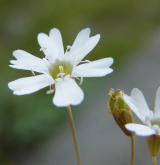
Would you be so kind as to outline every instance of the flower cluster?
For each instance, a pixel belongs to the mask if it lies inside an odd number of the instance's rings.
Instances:
[[[77,165],[81,165],[80,153],[76,134],[76,130],[73,118],[71,106],[69,105],[78,105],[84,100],[84,93],[77,83],[78,80],[81,85],[84,77],[100,77],[105,76],[113,72],[111,66],[113,63],[113,58],[109,57],[93,61],[85,60],[84,59],[96,46],[100,39],[100,34],[90,36],[90,29],[88,28],[81,30],[76,37],[76,38],[71,46],[67,46],[66,50],[64,50],[63,42],[61,34],[59,30],[55,28],[50,30],[49,35],[42,33],[38,34],[38,42],[40,46],[40,50],[44,53],[44,57],[42,59],[31,54],[23,50],[14,50],[13,55],[16,59],[10,61],[10,67],[17,69],[32,71],[33,76],[21,78],[11,82],[8,85],[15,95],[24,95],[33,93],[46,87],[50,87],[46,94],[50,94],[54,93],[53,102],[57,107],[67,107],[67,111],[70,123],[77,161]],[[157,162],[155,158],[160,152],[160,87],[158,87],[156,95],[154,111],[150,110],[143,94],[139,89],[135,88],[132,90],[130,96],[119,90],[110,90],[109,95],[110,95],[109,106],[114,119],[123,132],[131,138],[132,154],[131,164],[134,165],[135,157],[135,138],[134,134],[147,137],[149,149],[153,158],[153,162]],[[142,124],[135,123],[133,113],[141,120]]]

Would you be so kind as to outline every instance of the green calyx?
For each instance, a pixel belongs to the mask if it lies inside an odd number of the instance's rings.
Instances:
[[[151,124],[153,125],[157,125],[160,126],[160,120],[158,119],[156,120],[151,120]]]
[[[62,78],[67,75],[71,75],[72,71],[72,67],[73,68],[71,64],[68,62],[61,62],[57,61],[50,70],[50,72],[51,76],[55,79],[58,78]]]
[[[133,134],[125,128],[125,124],[129,123],[133,123],[134,121],[133,115],[132,112],[128,106],[125,102],[123,98],[124,93],[122,92],[124,91],[119,90],[115,90],[111,89],[109,92],[110,99],[109,102],[109,107],[114,118],[116,122],[124,133],[128,136],[132,136]]]
[[[150,152],[153,157],[157,157],[160,152],[160,136],[158,135],[151,135],[153,136],[149,136],[147,140],[148,145],[149,149]]]

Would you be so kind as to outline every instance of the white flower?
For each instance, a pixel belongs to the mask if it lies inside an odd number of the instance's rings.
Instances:
[[[136,133],[137,135],[142,136],[160,135],[160,86],[157,90],[155,101],[155,104],[154,111],[150,110],[143,94],[139,89],[135,88],[131,91],[131,96],[124,95],[124,100],[136,115],[142,122],[144,124],[133,124],[135,123],[126,124],[126,128],[131,131]]]
[[[63,42],[60,31],[54,27],[49,33],[49,36],[43,33],[38,34],[38,41],[42,51],[44,52],[45,56],[43,59],[36,57],[29,53],[22,50],[17,50],[13,52],[13,56],[17,59],[9,61],[11,63],[10,67],[17,69],[27,70],[31,71],[34,75],[30,77],[21,78],[11,82],[8,85],[11,90],[13,90],[13,94],[17,95],[21,95],[30,94],[48,86],[51,88],[47,93],[52,93],[55,91],[53,102],[56,106],[62,107],[70,105],[77,105],[81,103],[84,97],[83,91],[81,89],[77,84],[75,80],[79,79],[82,83],[83,77],[99,77],[107,75],[113,71],[110,67],[113,62],[113,58],[106,58],[98,60],[92,62],[88,61],[82,61],[89,52],[96,46],[100,38],[100,34],[90,37],[90,29],[86,28],[79,32],[72,46],[67,46],[66,52],[64,52]],[[38,75],[34,74],[38,72]]]

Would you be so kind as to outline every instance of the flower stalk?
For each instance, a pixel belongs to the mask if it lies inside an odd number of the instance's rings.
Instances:
[[[148,146],[150,153],[152,157],[153,165],[157,165],[157,156],[159,155],[160,151],[160,136],[158,135],[151,135],[153,136],[149,136],[147,139]]]
[[[154,156],[152,157],[153,165],[157,165],[157,156]]]
[[[75,151],[76,157],[77,165],[82,165],[81,159],[80,156],[80,151],[78,141],[76,130],[75,124],[72,112],[71,106],[68,106],[67,109],[68,118],[72,134],[72,137]]]
[[[135,136],[133,134],[131,137],[131,165],[135,165]]]

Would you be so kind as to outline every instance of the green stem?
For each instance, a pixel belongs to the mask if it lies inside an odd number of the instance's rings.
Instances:
[[[135,165],[135,138],[133,134],[131,137],[131,165]]]
[[[76,156],[77,164],[78,165],[82,165],[82,163],[80,157],[80,151],[78,143],[78,141],[77,137],[75,124],[72,112],[71,106],[68,106],[67,108],[67,112],[70,125],[71,129],[73,142]]]
[[[154,156],[152,157],[153,165],[157,165],[157,156]]]

